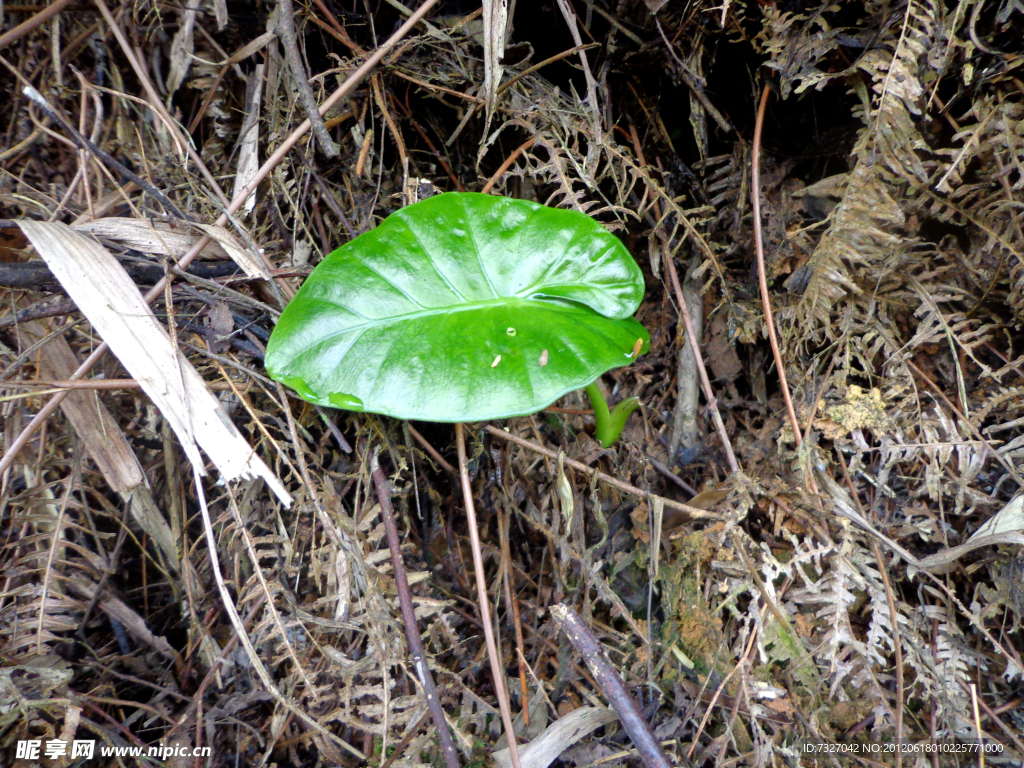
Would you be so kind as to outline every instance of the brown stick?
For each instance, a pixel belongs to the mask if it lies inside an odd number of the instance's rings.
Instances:
[[[0,287],[23,288],[38,290],[43,286],[59,285],[46,263],[39,261],[0,263]],[[189,265],[187,273],[206,279],[211,279],[242,274],[241,268],[233,261],[220,260]],[[162,265],[154,264],[122,263],[123,268],[135,282],[152,283],[161,279],[166,273]],[[0,327],[11,323],[4,322],[8,316],[0,319]],[[76,307],[69,311],[76,311]]]
[[[761,96],[755,126],[752,150],[751,171],[751,199],[753,211],[753,225],[760,291],[769,338],[780,382],[780,386],[793,432],[796,445],[799,449],[802,443],[802,435],[785,374],[785,367],[779,346],[774,324],[765,268],[761,219],[760,194],[760,155],[762,131],[766,107],[770,88],[766,85]]]
[[[321,115],[318,111],[316,101],[308,82],[308,76],[304,68],[299,51],[294,20],[294,10],[291,0],[279,0],[279,22],[277,30],[285,49],[286,57],[299,97],[318,142],[325,155],[332,158],[338,156],[339,148],[328,133]]]
[[[530,722],[528,687],[526,676],[525,652],[520,614],[517,597],[514,588],[514,572],[511,566],[511,560],[509,540],[511,516],[504,514],[500,505],[497,510],[500,533],[501,559],[501,568],[503,585],[506,601],[512,613],[514,625],[522,701],[522,711],[524,728],[529,728]]]
[[[599,480],[635,497],[645,499],[649,496],[648,492],[599,471],[578,461],[564,457],[565,464],[590,476],[597,475]],[[489,425],[484,429],[494,436],[554,459],[559,458],[557,453],[536,443],[511,434]],[[664,505],[687,513],[695,518],[706,519],[722,519],[721,515],[666,498],[663,498]]]
[[[76,312],[79,308],[73,302],[67,301],[55,303],[51,300],[44,300],[19,311],[9,313],[0,318],[0,328],[5,328],[33,320],[66,315]]]
[[[471,543],[480,613],[495,688],[510,753],[510,757],[513,768],[521,768],[520,761],[503,670],[499,658],[493,630],[477,522],[470,480],[468,474],[463,424],[459,421],[456,425],[456,440],[459,463],[459,471],[466,509],[468,526]]]
[[[447,768],[460,768],[459,760],[426,658],[415,615],[407,577],[401,553],[401,549],[386,481],[376,454],[373,459],[371,472],[381,509],[392,562],[402,616],[414,668],[427,700],[428,707],[438,735]]]
[[[536,141],[536,137],[532,137],[514,150],[487,182],[481,191],[482,194],[488,194],[494,185],[522,153],[532,145]]]
[[[454,475],[458,475],[458,470],[443,458],[437,450],[410,424],[408,424],[409,433],[439,465],[448,472]]]
[[[60,12],[73,1],[71,0],[56,0],[38,13],[0,36],[0,49],[3,49],[18,39],[41,25]]]
[[[413,15],[347,79],[344,84],[320,106],[321,115],[352,92],[359,83],[380,61],[419,21],[438,0],[426,0]],[[236,212],[283,158],[311,128],[307,119],[290,135],[256,173],[253,178],[239,193],[215,222],[215,226],[224,226],[231,215]],[[67,395],[63,392],[51,398],[13,441],[0,461],[0,476],[8,468],[31,437],[56,409]],[[110,349],[105,341],[84,361],[72,377],[77,379],[86,374]],[[203,235],[175,266],[183,270],[213,239],[208,235]],[[143,297],[149,303],[162,294],[168,278],[164,277]]]
[[[549,610],[561,629],[582,657],[633,743],[648,768],[670,768],[670,762],[642,716],[636,702],[626,689],[624,684],[607,657],[603,648],[589,628],[572,608],[560,602]]]

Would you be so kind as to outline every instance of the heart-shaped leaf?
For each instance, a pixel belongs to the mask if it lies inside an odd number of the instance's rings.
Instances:
[[[597,222],[582,214],[524,201],[472,193],[445,193],[400,210],[372,230],[329,254],[310,276],[283,313],[268,344],[265,362],[270,375],[316,404],[429,421],[475,421],[534,413],[568,392],[586,386],[606,370],[628,364],[650,344],[647,332],[632,317],[644,293],[643,274],[621,242]]]

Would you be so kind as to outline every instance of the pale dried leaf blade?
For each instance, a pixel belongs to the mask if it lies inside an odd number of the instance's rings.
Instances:
[[[651,522],[651,536],[650,553],[652,568],[652,574],[654,578],[658,577],[659,573],[662,527],[664,515],[664,498],[656,495],[652,497],[652,505],[651,510],[653,519]]]
[[[144,253],[179,258],[185,255],[199,239],[195,234],[163,222],[152,222],[141,219],[118,217],[107,217],[72,225],[74,231],[87,233],[99,238],[122,244],[127,247]],[[200,254],[200,258],[221,259],[229,258],[227,252],[215,241],[205,247]]]
[[[133,517],[159,547],[170,563],[177,567],[178,559],[171,529],[154,502],[141,464],[117,423],[95,391],[73,390],[61,403],[61,409],[109,486],[129,504]],[[70,379],[80,363],[63,337],[56,336],[38,350],[39,372],[44,377],[59,380]],[[27,347],[49,335],[49,329],[39,320],[19,324],[17,331],[20,341]]]
[[[488,122],[493,113],[498,88],[500,84],[503,69],[501,63],[504,52],[508,15],[508,0],[483,0],[484,50],[485,57],[484,86],[485,99]]]
[[[1018,495],[1004,506],[1000,511],[987,521],[968,539],[968,543],[980,538],[1015,531],[1024,531],[1024,495]]]
[[[276,31],[272,29],[264,33],[233,53],[230,57],[220,64],[236,64],[248,58],[260,50],[277,37]],[[261,69],[265,68],[265,65],[261,64],[256,66]]]
[[[245,111],[239,140],[238,165],[234,183],[232,198],[236,198],[253,178],[258,170],[259,125],[265,65],[259,64],[247,79]],[[245,215],[251,214],[257,200],[255,191],[244,201],[243,210]]]
[[[217,24],[218,31],[222,31],[226,26],[229,19],[226,0],[213,0],[214,12]]]
[[[62,410],[111,489],[119,494],[146,483],[146,478],[136,456],[107,408],[94,392],[78,390],[70,392],[61,404]],[[39,373],[42,377],[60,380],[69,379],[80,364],[64,337],[58,335],[40,348],[38,354]],[[50,334],[50,329],[40,321],[30,321],[18,325],[17,331],[20,341],[27,347],[38,342]]]
[[[194,50],[194,29],[198,11],[197,7],[184,10],[181,26],[172,41],[170,59],[170,72],[167,79],[167,87],[168,93],[172,94],[176,92],[183,82],[190,68]]]
[[[648,9],[651,15],[655,15],[667,4],[668,0],[644,0],[644,4]]]
[[[194,367],[175,350],[166,330],[161,326],[127,274],[109,252],[93,240],[58,222],[47,223],[23,220],[18,224],[56,278],[161,412],[177,435],[188,458],[204,474],[204,463],[198,449],[202,448],[226,479],[262,477],[284,504],[290,504],[290,497],[277,477],[256,454],[223,411]]]
[[[203,223],[195,223],[194,225],[210,236],[223,248],[230,258],[237,263],[249,277],[258,278],[269,281],[272,279],[265,265],[248,249],[238,244],[234,235],[225,228]]]
[[[519,750],[520,760],[522,768],[547,768],[562,752],[599,727],[616,721],[617,717],[612,710],[601,707],[581,707],[549,725],[541,735]],[[509,768],[511,761],[508,748],[493,752],[493,757],[499,768]]]

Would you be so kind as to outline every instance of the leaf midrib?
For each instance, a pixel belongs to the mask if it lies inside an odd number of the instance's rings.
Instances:
[[[359,331],[437,315],[451,315],[500,305],[511,306],[522,305],[579,316],[589,312],[608,319],[620,319],[602,315],[595,310],[583,304],[567,306],[556,301],[540,298],[498,297],[496,298],[443,306],[402,314],[397,314],[355,325],[347,326],[342,330],[331,334],[316,342],[320,343],[327,338],[341,334]],[[311,297],[307,301],[327,303],[353,315],[364,316],[348,307],[325,298]]]

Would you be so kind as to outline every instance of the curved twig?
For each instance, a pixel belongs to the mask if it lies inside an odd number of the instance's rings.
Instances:
[[[802,435],[790,393],[774,324],[766,277],[761,222],[760,193],[760,159],[761,141],[764,118],[770,88],[766,85],[763,91],[758,110],[753,141],[751,167],[751,199],[753,211],[754,234],[760,291],[770,343],[780,381],[781,389],[797,447],[802,445]]]

